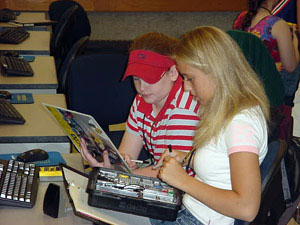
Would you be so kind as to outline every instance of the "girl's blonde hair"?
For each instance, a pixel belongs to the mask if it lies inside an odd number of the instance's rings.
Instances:
[[[188,64],[202,71],[212,78],[216,85],[216,91],[210,102],[206,105],[201,106],[200,116],[201,120],[195,134],[194,143],[195,147],[198,148],[203,146],[213,139],[216,139],[221,131],[230,123],[234,116],[244,109],[256,106],[260,107],[264,116],[267,121],[269,120],[269,103],[262,84],[259,78],[249,65],[239,47],[231,37],[223,31],[217,28],[208,26],[199,27],[183,35],[176,50],[175,59]]]

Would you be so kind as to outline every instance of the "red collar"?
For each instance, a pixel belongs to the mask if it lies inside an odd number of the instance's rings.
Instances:
[[[182,86],[183,84],[182,77],[180,76],[179,75],[176,81],[175,81],[173,86],[166,101],[166,102],[163,107],[160,111],[158,115],[154,119],[154,121],[160,121],[168,108],[169,108],[172,100],[174,99],[177,92]],[[150,116],[153,110],[152,104],[149,104],[145,102],[143,98],[140,97],[140,103],[137,110],[145,114],[146,117]]]

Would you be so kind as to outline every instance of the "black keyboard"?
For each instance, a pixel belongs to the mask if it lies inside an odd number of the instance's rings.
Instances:
[[[22,28],[20,27],[16,28],[10,28],[2,29],[0,32],[0,43],[9,44],[18,44],[22,42],[27,39],[30,35],[31,34]]]
[[[0,64],[4,70],[5,75],[8,76],[33,76],[34,73],[29,63],[24,58],[20,58],[11,56],[2,56],[4,55],[0,56]]]
[[[0,22],[10,22],[8,21],[16,20],[16,14],[11,10],[7,8],[3,8],[5,9],[0,9]]]
[[[35,203],[37,195],[39,182],[39,167],[32,163],[26,163],[13,160],[6,160],[0,159],[0,205],[14,206],[21,207],[32,208]]]
[[[23,117],[12,104],[8,101],[2,98],[0,98],[0,124],[24,124],[26,120]]]

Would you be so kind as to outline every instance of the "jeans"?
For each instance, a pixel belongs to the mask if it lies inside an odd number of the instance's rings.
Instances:
[[[179,211],[177,217],[175,221],[166,221],[155,219],[151,219],[150,217],[150,221],[152,225],[205,225],[199,221],[185,208],[184,208],[180,210]]]
[[[294,71],[290,73],[284,70],[283,69],[280,73],[283,83],[285,91],[285,96],[294,96],[295,93],[298,87],[299,78],[300,70],[300,63]]]

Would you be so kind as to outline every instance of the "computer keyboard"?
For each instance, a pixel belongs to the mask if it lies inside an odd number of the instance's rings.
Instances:
[[[26,120],[23,117],[12,104],[8,101],[2,98],[0,98],[0,124],[24,124]]]
[[[24,58],[20,58],[11,56],[6,56],[2,55],[1,57],[0,55],[0,64],[4,70],[5,75],[8,76],[33,76],[34,73],[29,63]]]
[[[37,195],[39,182],[39,167],[32,163],[26,163],[13,160],[6,160],[0,159],[0,205],[14,206],[21,207],[32,208],[35,203]]]
[[[30,33],[23,29],[24,28],[18,27],[16,28],[10,28],[2,29],[0,32],[0,43],[9,44],[18,44],[22,42],[27,39],[30,35]]]
[[[10,22],[8,21],[16,20],[16,14],[11,10],[7,8],[3,8],[5,9],[0,9],[0,22]]]

